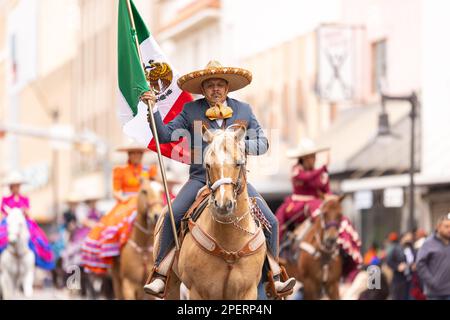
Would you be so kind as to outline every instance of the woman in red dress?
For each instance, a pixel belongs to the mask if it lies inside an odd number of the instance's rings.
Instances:
[[[293,186],[293,194],[285,198],[284,202],[278,209],[276,213],[280,226],[280,239],[282,239],[287,229],[290,229],[301,223],[309,216],[316,216],[323,200],[322,199],[325,194],[330,194],[329,180],[327,166],[329,157],[327,157],[327,164],[315,169],[316,155],[317,153],[330,150],[327,148],[317,148],[311,140],[304,139],[297,148],[288,152],[288,158],[297,158],[297,163],[293,166],[291,178]]]

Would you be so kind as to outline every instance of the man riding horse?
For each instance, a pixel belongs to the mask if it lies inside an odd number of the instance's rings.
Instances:
[[[195,94],[202,94],[204,98],[185,104],[181,113],[176,116],[170,123],[164,124],[155,104],[156,98],[152,92],[145,92],[141,100],[152,102],[157,132],[161,143],[167,143],[178,140],[182,130],[190,137],[192,154],[189,179],[179,192],[172,205],[173,212],[176,222],[176,227],[179,228],[181,220],[194,201],[198,192],[206,183],[206,173],[204,164],[203,153],[208,144],[202,140],[202,128],[213,129],[225,129],[231,125],[243,125],[247,130],[245,142],[246,155],[261,155],[268,151],[268,141],[249,105],[240,101],[227,97],[228,93],[242,88],[250,84],[252,76],[249,71],[239,68],[225,68],[215,61],[211,61],[204,70],[195,71],[179,78],[178,85],[183,90]],[[167,266],[171,266],[174,258],[174,239],[169,215],[166,214],[161,234],[161,247],[155,260],[152,276],[148,281],[144,288],[147,293],[153,295],[158,295],[164,292],[167,280],[168,270]],[[248,182],[248,193],[250,197],[256,197],[258,205],[271,226],[271,232],[265,232],[268,245],[269,253],[274,259],[270,261],[278,260],[278,222],[268,206],[252,185]],[[279,274],[274,276],[276,292],[281,293],[291,290],[295,284],[295,278],[282,282]]]

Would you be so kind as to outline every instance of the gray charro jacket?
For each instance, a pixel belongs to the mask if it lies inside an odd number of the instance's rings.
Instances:
[[[161,144],[178,141],[182,137],[187,137],[190,142],[191,150],[190,179],[194,179],[205,183],[206,175],[205,169],[203,165],[203,156],[207,143],[202,140],[202,124],[211,129],[218,129],[220,128],[216,121],[208,119],[205,114],[209,106],[205,98],[203,98],[185,104],[182,111],[169,123],[164,124],[159,112],[155,113],[156,128],[159,138]],[[261,155],[267,152],[269,146],[268,141],[249,105],[232,98],[227,98],[227,104],[233,111],[232,117],[224,120],[223,126],[227,127],[233,124],[240,124],[245,126],[247,130],[245,139],[246,153],[250,155]]]
[[[419,277],[424,284],[425,290],[425,294],[428,296],[450,296],[450,245],[447,245],[434,234],[426,240],[418,252],[416,262],[417,270]]]

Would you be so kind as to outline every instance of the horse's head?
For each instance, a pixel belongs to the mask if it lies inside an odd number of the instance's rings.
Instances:
[[[140,189],[138,194],[138,198],[137,205],[138,214],[145,214],[148,222],[156,222],[160,213],[162,212],[163,203],[162,202],[163,191],[163,186],[159,182],[146,179],[140,179]]]
[[[224,130],[216,130],[214,133],[204,128],[203,139],[210,144],[205,151],[204,163],[206,168],[206,181],[208,186],[211,191],[211,203],[213,214],[218,221],[228,222],[233,215],[235,210],[238,196],[246,187],[246,166],[245,145],[243,139],[245,137],[246,131],[244,127],[240,125],[234,125]]]
[[[339,235],[339,229],[342,217],[342,208],[341,203],[344,197],[344,196],[334,196],[326,196],[322,205],[320,218],[323,231],[322,242],[325,250],[330,252],[335,250],[337,244],[337,240]]]
[[[12,209],[7,209],[7,216],[6,220],[8,228],[8,240],[9,244],[14,246],[18,243],[22,241],[27,241],[29,237],[28,229],[26,224],[26,220],[22,211],[18,208],[14,208]]]

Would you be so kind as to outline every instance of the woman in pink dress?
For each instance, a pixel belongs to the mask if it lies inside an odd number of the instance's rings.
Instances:
[[[36,259],[36,265],[44,269],[51,270],[55,267],[54,262],[53,253],[46,235],[34,220],[30,218],[29,214],[30,204],[28,198],[20,194],[20,189],[21,185],[24,181],[20,174],[16,172],[12,172],[7,179],[6,183],[9,187],[11,194],[2,198],[0,209],[0,214],[2,217],[0,224],[0,253],[7,247],[8,243],[6,218],[4,219],[8,214],[9,209],[17,208],[21,209],[25,216],[30,234],[30,241],[29,245],[31,250],[35,253]]]

